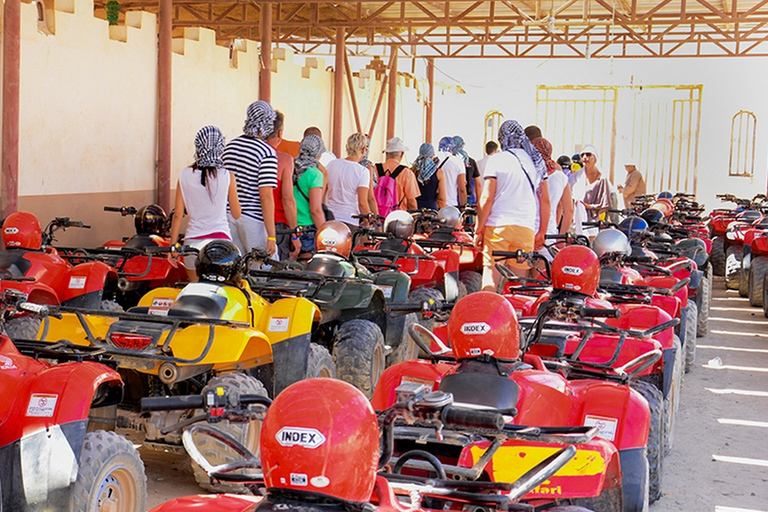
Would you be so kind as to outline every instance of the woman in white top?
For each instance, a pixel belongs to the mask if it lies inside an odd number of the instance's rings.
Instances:
[[[195,138],[195,163],[181,171],[177,185],[175,206],[171,230],[171,242],[178,242],[182,219],[185,209],[189,218],[185,236],[185,244],[200,249],[213,239],[232,239],[227,218],[227,201],[233,218],[239,219],[241,210],[237,194],[237,188],[234,176],[223,167],[222,155],[225,147],[225,138],[216,126],[206,126],[199,131]],[[190,281],[197,281],[195,269],[196,255],[186,255],[184,262]]]
[[[343,222],[353,227],[359,225],[359,221],[351,216],[361,214],[365,215],[369,214],[368,191],[370,180],[370,174],[368,170],[359,164],[364,155],[367,148],[367,137],[361,133],[353,133],[347,140],[346,144],[347,158],[333,160],[326,165],[328,180],[328,189],[326,199],[326,205],[333,212],[335,219]]]

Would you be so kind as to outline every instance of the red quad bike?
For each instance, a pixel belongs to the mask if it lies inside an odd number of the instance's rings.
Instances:
[[[54,232],[72,227],[89,228],[80,221],[72,221],[67,217],[59,217],[51,221],[43,233],[37,218],[29,212],[14,212],[4,220],[2,235],[4,250],[0,251],[0,290],[14,289],[25,293],[33,303],[48,305],[61,305],[91,309],[114,310],[115,303],[106,299],[112,296],[117,287],[118,275],[114,268],[101,261],[87,261],[74,265],[50,245],[55,241]],[[40,325],[40,318],[23,313],[17,313],[5,323],[6,334],[15,339],[35,339]]]
[[[372,270],[378,267],[385,269],[395,267],[411,278],[411,293],[409,299],[416,300],[432,299],[453,302],[456,298],[466,294],[466,289],[459,279],[459,255],[451,249],[441,249],[428,254],[413,238],[414,230],[414,220],[411,214],[401,210],[397,210],[390,213],[384,221],[384,232],[377,232],[370,228],[360,228],[355,235],[359,237],[366,236],[380,240],[372,247],[354,245],[353,254],[357,261]]]
[[[459,280],[465,285],[468,294],[480,291],[482,284],[482,248],[475,246],[472,233],[467,231],[464,223],[475,214],[474,209],[465,208],[464,212],[453,206],[445,206],[438,212],[431,210],[422,210],[414,212],[415,230],[414,241],[429,253],[442,249],[449,249],[455,251],[459,257]]]
[[[714,275],[726,276],[727,245],[727,231],[728,227],[732,222],[736,221],[740,214],[749,211],[756,211],[762,207],[766,199],[765,195],[760,194],[751,199],[738,198],[730,194],[724,194],[715,196],[725,202],[734,202],[738,207],[731,209],[716,209],[709,213],[709,227],[712,239],[711,260],[713,267]]]
[[[173,500],[155,508],[151,512],[173,512],[200,509],[228,512],[295,510],[338,512],[373,509],[385,512],[427,512],[440,510],[479,509],[491,512],[535,510],[519,500],[531,490],[539,487],[557,471],[569,464],[577,453],[575,446],[567,446],[533,462],[534,467],[511,483],[460,481],[447,479],[447,470],[435,457],[428,457],[433,478],[405,475],[390,465],[396,424],[422,424],[439,436],[473,436],[492,444],[508,438],[558,438],[567,443],[578,437],[588,439],[596,429],[553,433],[507,431],[501,413],[458,408],[453,404],[452,395],[442,392],[430,393],[426,386],[407,383],[398,388],[398,402],[377,416],[362,393],[344,382],[328,379],[310,379],[293,384],[277,397],[267,412],[263,422],[260,459],[232,439],[203,424],[191,426],[184,435],[184,443],[192,458],[204,467],[214,481],[247,481],[255,491],[266,486],[266,496],[190,496]],[[255,418],[258,413],[247,409],[256,397],[231,395],[226,389],[219,388],[202,400],[195,404],[206,412],[198,420]],[[238,452],[240,460],[229,465],[214,467],[207,462],[196,445],[195,437],[211,436]],[[160,398],[144,401],[145,407],[157,410],[189,405],[169,403]],[[551,512],[591,512],[581,507],[558,507],[547,509]],[[418,450],[404,457],[426,457],[422,450]]]
[[[52,510],[144,512],[147,492],[143,463],[131,442],[111,431],[97,429],[114,427],[114,406],[122,398],[122,381],[115,370],[97,362],[99,354],[76,349],[64,341],[55,345],[18,342],[18,347],[7,336],[0,336],[0,392],[4,398],[0,405],[0,509],[17,512]],[[5,316],[11,309],[19,309],[31,314],[47,314],[47,307],[25,302],[25,294],[9,288],[0,297],[0,308]]]
[[[504,410],[506,429],[527,431],[550,428],[563,429],[597,426],[604,441],[609,441],[617,452],[609,458],[597,457],[598,447],[592,444],[595,457],[587,456],[595,465],[585,463],[583,473],[571,467],[526,495],[527,503],[543,509],[549,504],[576,504],[603,511],[647,511],[649,496],[649,468],[645,447],[655,446],[654,457],[660,457],[659,442],[662,427],[658,422],[663,413],[660,392],[648,385],[655,412],[653,416],[644,396],[627,383],[661,358],[660,350],[652,350],[619,368],[592,362],[541,357],[528,351],[528,341],[522,344],[514,309],[507,299],[495,293],[477,292],[459,300],[453,308],[443,340],[416,323],[409,329],[431,359],[408,361],[388,368],[381,377],[372,400],[375,409],[383,409],[397,402],[396,388],[407,382],[424,384],[432,389],[452,393],[457,403]],[[526,465],[525,456],[547,450],[541,446],[502,442],[490,447],[486,444],[477,445],[472,438],[444,439],[411,429],[395,431],[397,454],[419,447],[440,459],[448,472],[464,478],[507,482],[516,474],[513,466]],[[572,339],[578,343],[578,331],[571,336],[558,330],[552,337],[563,343]],[[603,330],[616,337],[620,329],[606,326],[592,329],[593,334]],[[615,314],[611,311],[584,309],[583,314]],[[536,335],[542,335],[542,329],[532,329]],[[437,352],[431,350],[432,346],[444,348]],[[655,439],[649,441],[649,431]],[[453,349],[445,347],[446,340]],[[526,351],[520,359],[521,348]]]

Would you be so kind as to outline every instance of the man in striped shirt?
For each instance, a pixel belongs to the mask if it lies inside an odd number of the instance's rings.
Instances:
[[[275,150],[266,142],[266,138],[274,131],[276,113],[269,103],[262,101],[256,101],[249,106],[242,135],[231,140],[227,145],[223,154],[224,167],[235,174],[242,213],[240,219],[236,220],[229,214],[229,221],[233,241],[244,254],[255,247],[265,249],[271,254],[276,254],[276,238],[274,216],[274,202],[273,189],[277,187],[277,158]]]

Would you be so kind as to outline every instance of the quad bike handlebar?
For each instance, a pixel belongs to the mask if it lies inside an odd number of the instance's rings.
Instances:
[[[138,211],[136,207],[130,206],[113,207],[111,206],[104,206],[104,211],[111,212],[116,212],[121,214],[121,216],[131,216],[136,215],[137,211]]]
[[[50,221],[43,232],[42,239],[42,245],[45,246],[52,244],[55,240],[54,233],[59,230],[65,231],[68,228],[74,227],[78,228],[89,229],[92,227],[85,224],[81,221],[73,221],[68,217],[56,217]]]

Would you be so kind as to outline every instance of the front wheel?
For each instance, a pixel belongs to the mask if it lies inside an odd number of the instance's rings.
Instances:
[[[417,323],[417,313],[410,313],[405,315],[402,327],[401,339],[399,345],[387,356],[386,363],[388,367],[402,362],[417,358],[419,354],[419,348],[408,333],[410,325]]]
[[[735,290],[739,290],[739,285],[741,270],[741,263],[743,255],[741,247],[729,246],[726,252],[725,265],[725,284],[727,289]]]
[[[708,331],[708,323],[710,304],[712,292],[712,285],[713,275],[712,266],[709,264],[707,271],[703,277],[696,297],[697,309],[697,327],[696,331],[697,337],[702,337],[706,335]]]
[[[372,395],[374,388],[385,368],[385,347],[383,335],[379,326],[369,320],[355,319],[343,323],[335,334],[333,345],[333,355],[336,367],[337,378],[353,385],[363,392],[369,399]]]
[[[648,462],[649,474],[648,482],[649,488],[649,502],[652,503],[658,500],[662,494],[662,462],[663,448],[664,414],[663,397],[661,391],[653,385],[644,381],[637,380],[632,382],[632,387],[644,397],[648,403],[650,410],[650,423],[648,441],[646,449],[646,457]]]
[[[710,255],[710,259],[713,270],[713,275],[721,276],[725,276],[725,262],[726,258],[724,246],[724,240],[722,236],[717,236],[712,239],[712,243]]]
[[[751,262],[750,271],[748,296],[751,307],[763,307],[763,285],[765,276],[768,274],[768,257],[764,256],[758,256]]]
[[[326,348],[316,343],[310,343],[310,347],[308,361],[306,378],[336,378],[336,374],[335,367],[332,356]]]
[[[42,320],[40,317],[30,316],[20,316],[7,321],[3,327],[7,336],[14,340],[37,340]]]
[[[681,342],[684,354],[684,369],[685,373],[689,373],[694,368],[696,351],[697,337],[697,322],[699,313],[695,301],[689,300],[687,306],[683,309],[684,319],[685,322],[683,335]]]
[[[128,440],[114,432],[94,431],[86,434],[78,465],[78,472],[72,496],[71,508],[72,512],[142,512],[146,509],[147,487],[143,463],[138,452]]]

